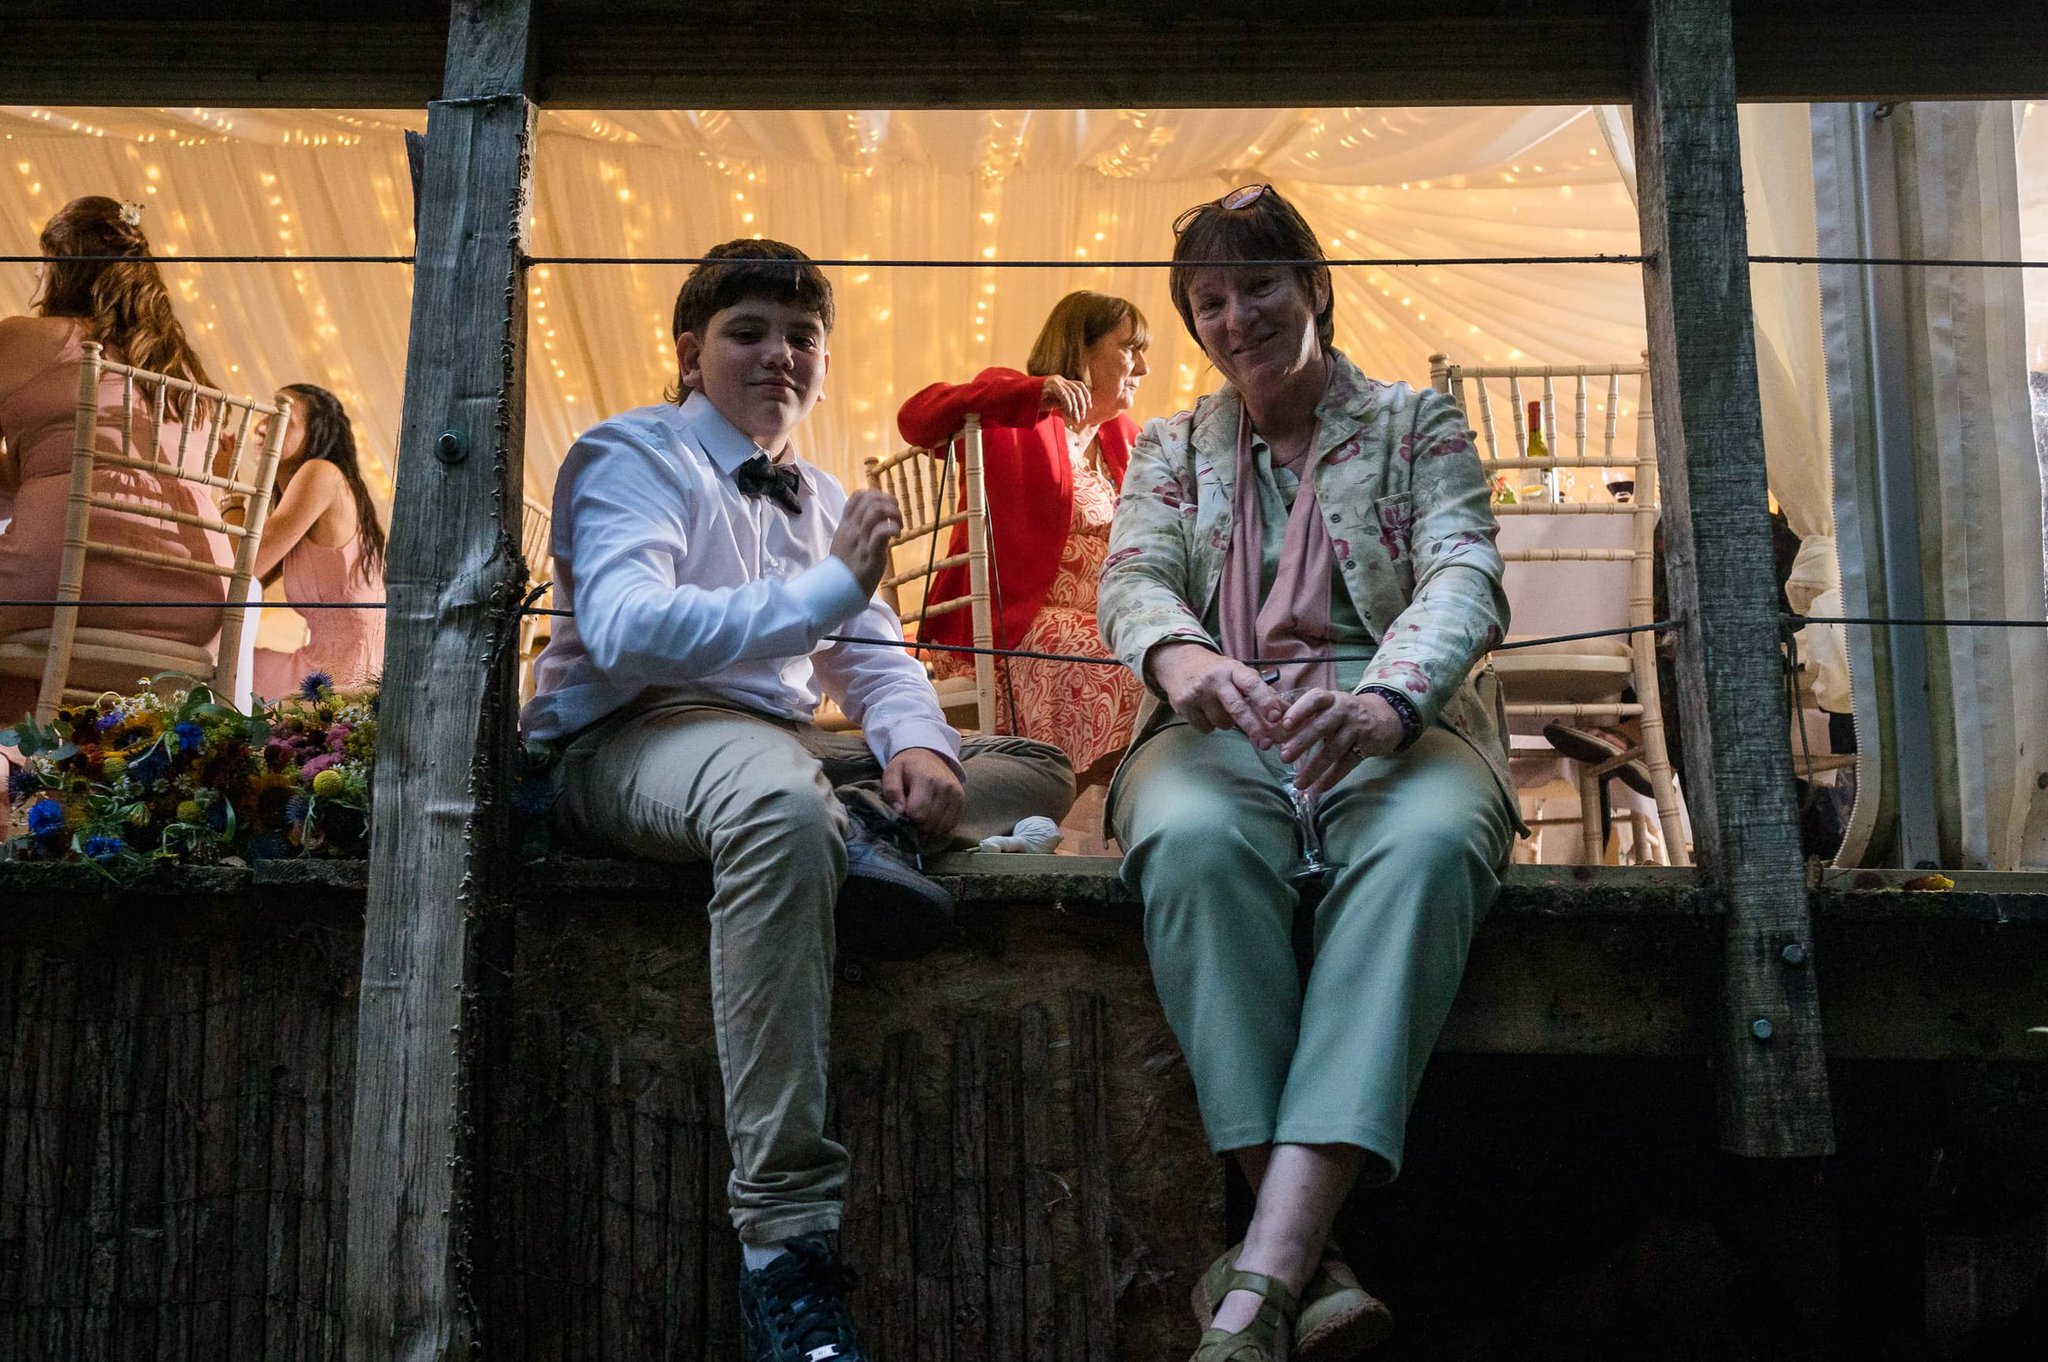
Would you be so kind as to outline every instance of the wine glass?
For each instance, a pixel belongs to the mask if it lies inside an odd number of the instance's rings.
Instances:
[[[1317,798],[1300,789],[1294,780],[1297,764],[1282,760],[1286,781],[1286,789],[1294,815],[1302,862],[1289,878],[1299,888],[1318,886],[1329,868],[1317,821]],[[1275,691],[1288,708],[1317,687],[1296,687]]]

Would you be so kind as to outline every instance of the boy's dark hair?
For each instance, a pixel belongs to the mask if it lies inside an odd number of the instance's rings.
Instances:
[[[1188,297],[1194,274],[1202,267],[1248,260],[1283,260],[1317,262],[1292,266],[1292,271],[1307,296],[1314,300],[1319,284],[1325,297],[1316,314],[1316,332],[1321,347],[1327,351],[1333,344],[1334,293],[1320,241],[1296,208],[1269,186],[1250,186],[1187,211],[1175,225],[1176,238],[1168,280],[1169,292],[1190,336],[1199,342]],[[1224,205],[1255,188],[1261,192],[1235,209]]]
[[[725,242],[704,251],[704,262],[694,267],[677,294],[672,323],[673,338],[677,340],[687,331],[701,336],[712,316],[749,298],[765,298],[815,315],[828,335],[833,328],[835,317],[832,289],[824,275],[802,250],[776,240],[749,238]],[[665,395],[670,402],[683,400],[680,376]]]

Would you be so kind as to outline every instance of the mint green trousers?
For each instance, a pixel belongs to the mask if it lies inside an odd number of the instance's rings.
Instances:
[[[1122,875],[1143,902],[1146,944],[1159,998],[1189,1063],[1210,1144],[1218,1152],[1272,1143],[1350,1144],[1368,1151],[1363,1183],[1391,1181],[1400,1168],[1408,1110],[1461,978],[1473,934],[1496,893],[1512,835],[1509,808],[1490,769],[1462,738],[1434,727],[1405,753],[1363,762],[1321,800],[1318,820],[1331,869],[1313,924],[1313,964],[1302,984],[1291,940],[1299,896],[1287,878],[1300,856],[1281,764],[1234,730],[1203,735],[1178,722],[1143,742],[1119,771],[1111,792],[1112,825],[1125,850]]]

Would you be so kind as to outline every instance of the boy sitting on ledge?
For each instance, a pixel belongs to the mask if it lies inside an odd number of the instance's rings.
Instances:
[[[825,1237],[839,1226],[847,1153],[824,1135],[835,899],[839,942],[874,954],[913,956],[950,935],[950,898],[917,870],[918,853],[1009,831],[1024,816],[1062,817],[1074,799],[1073,771],[1058,747],[1014,738],[962,738],[948,723],[892,612],[874,597],[900,517],[893,498],[868,490],[848,497],[832,477],[795,457],[789,439],[821,396],[834,309],[829,283],[801,251],[775,241],[739,240],[713,248],[679,291],[673,323],[680,379],[668,402],[627,411],[592,427],[568,451],[554,493],[553,548],[556,599],[571,611],[536,664],[536,695],[521,714],[527,736],[560,744],[554,823],[568,837],[652,860],[711,863],[710,979],[734,1170],[728,1196],[745,1257],[740,1293],[754,1362],[855,1362],[864,1356],[844,1300],[854,1281]],[[823,687],[863,731],[827,734],[810,723]],[[828,632],[878,640],[820,645]]]

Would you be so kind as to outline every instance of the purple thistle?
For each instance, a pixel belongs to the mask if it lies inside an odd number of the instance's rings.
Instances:
[[[7,782],[9,802],[13,804],[23,803],[30,796],[42,788],[41,778],[29,767],[10,767]]]
[[[295,794],[288,802],[285,809],[285,820],[288,826],[297,826],[304,823],[310,810],[310,801],[305,794]]]
[[[309,701],[318,701],[324,693],[332,689],[332,680],[329,674],[320,670],[314,670],[306,675],[300,683],[299,692],[300,696]]]

